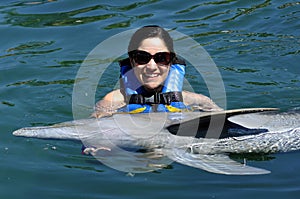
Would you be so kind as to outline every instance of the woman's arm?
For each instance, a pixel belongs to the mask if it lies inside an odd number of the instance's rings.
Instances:
[[[208,111],[219,111],[224,110],[217,105],[208,97],[201,94],[191,92],[187,91],[183,91],[182,93],[183,97],[183,101],[185,105],[190,106],[193,110]]]
[[[96,103],[94,113],[90,116],[94,117],[99,118],[107,116],[111,116],[112,114],[116,113],[118,109],[126,105],[124,98],[119,89],[117,90],[115,90],[109,93],[101,100]]]

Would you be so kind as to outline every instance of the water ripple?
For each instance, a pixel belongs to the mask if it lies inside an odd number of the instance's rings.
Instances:
[[[15,47],[12,47],[7,50],[7,54],[1,55],[0,54],[0,58],[8,57],[13,56],[20,55],[24,55],[28,54],[29,55],[46,54],[51,53],[57,51],[59,51],[63,48],[52,48],[48,49],[56,42],[52,41],[28,41],[30,42],[23,43]]]
[[[5,15],[4,17],[5,21],[1,24],[10,24],[14,26],[18,26],[40,28],[50,26],[73,26],[111,19],[113,18],[118,19],[122,19],[127,18],[128,20],[123,21],[111,24],[106,26],[105,29],[110,29],[118,27],[129,27],[134,21],[139,20],[153,16],[153,14],[149,13],[132,16],[123,13],[158,2],[158,0],[151,0],[149,1],[141,2],[137,2],[126,5],[120,6],[102,5],[96,5],[64,12],[58,12],[41,14],[29,13],[29,14],[18,11],[17,7],[24,7],[29,5],[31,6],[36,5],[36,6],[40,5],[39,3],[33,4],[23,3],[19,3],[14,5],[10,5],[8,10],[5,9],[1,12]]]
[[[19,86],[23,85],[36,86],[42,86],[54,84],[69,85],[73,85],[75,81],[76,80],[70,79],[62,80],[46,81],[39,81],[35,79],[33,80],[22,81],[14,83],[7,85],[8,86]]]
[[[22,14],[20,13],[15,9],[9,11],[5,11],[6,16],[4,18],[6,19],[5,24],[10,24],[16,26],[32,27],[37,28],[41,28],[47,26],[70,26],[84,24],[107,19],[115,17],[120,15],[115,13],[96,15],[97,16],[78,17],[74,17],[74,16],[91,11],[102,8],[101,6],[93,6],[91,7],[85,8],[71,11],[67,12],[56,13],[44,14]]]
[[[237,10],[237,14],[236,12],[235,16],[231,17],[232,18],[224,19],[223,22],[225,22],[232,21],[239,17],[246,15],[248,15],[259,9],[264,8],[270,5],[271,5],[271,0],[267,0],[262,3],[255,5],[253,5],[249,8],[238,8]]]
[[[135,17],[130,17],[130,19],[123,21],[111,24],[108,25],[104,27],[104,29],[108,29],[121,28],[130,27],[132,23],[138,20],[142,20],[142,19],[151,17],[154,15],[152,14],[143,14],[145,15],[133,16]]]
[[[225,0],[223,1],[215,1],[200,3],[202,4],[193,5],[186,9],[179,11],[176,12],[176,14],[179,14],[188,13],[192,11],[201,6],[214,5],[228,4],[234,2],[238,0]]]
[[[290,3],[286,3],[280,6],[278,6],[279,9],[283,9],[289,7],[300,5],[300,2],[292,2]]]

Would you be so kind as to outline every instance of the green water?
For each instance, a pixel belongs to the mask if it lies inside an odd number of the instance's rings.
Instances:
[[[228,109],[247,107],[276,107],[286,110],[300,107],[300,69],[299,65],[300,35],[300,3],[290,0],[278,1],[239,1],[235,0],[205,1],[182,1],[178,0],[160,1],[84,1],[78,0],[58,1],[0,1],[0,8],[0,128],[0,184],[0,198],[184,198],[298,198],[300,191],[299,152],[270,155],[259,155],[247,163],[270,170],[272,174],[261,176],[225,176],[208,173],[204,171],[173,163],[170,168],[151,173],[139,174],[132,177],[103,165],[92,157],[81,155],[81,143],[69,141],[26,139],[12,136],[12,131],[25,126],[45,125],[72,120],[72,97],[73,85],[77,72],[88,53],[104,40],[121,32],[149,24],[157,24],[169,29],[174,29],[193,38],[204,47],[214,60],[223,79],[226,91]],[[107,78],[99,84],[96,98],[100,99],[115,86],[115,80],[118,76],[118,69],[114,68],[115,64],[106,70]],[[197,92],[209,94],[201,78],[188,66],[187,71],[187,79]]]

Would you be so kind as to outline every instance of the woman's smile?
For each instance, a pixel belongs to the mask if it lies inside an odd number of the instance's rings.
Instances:
[[[144,73],[143,75],[143,79],[146,80],[152,81],[157,79],[158,76],[159,78],[159,74],[148,73]]]

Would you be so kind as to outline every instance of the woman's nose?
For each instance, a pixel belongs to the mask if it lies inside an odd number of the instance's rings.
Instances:
[[[147,66],[146,64],[147,69],[155,70],[157,67],[157,65],[153,58],[147,63]]]

